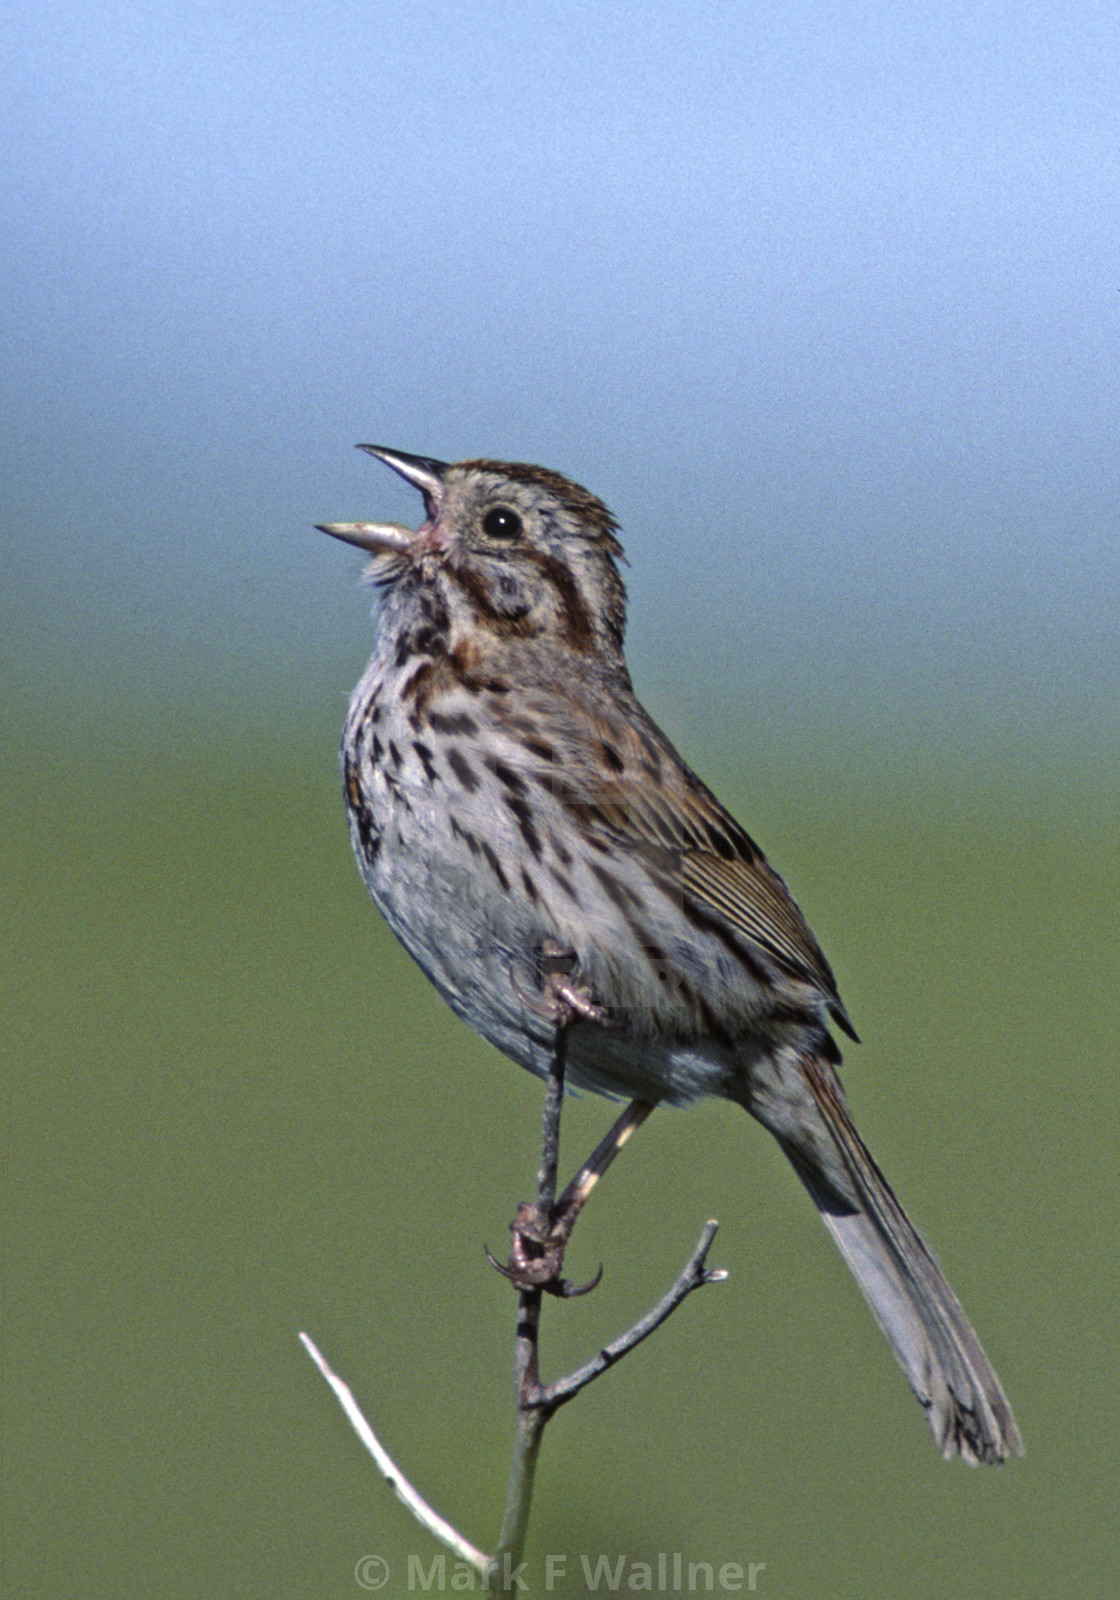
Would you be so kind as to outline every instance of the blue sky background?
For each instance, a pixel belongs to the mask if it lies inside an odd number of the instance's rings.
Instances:
[[[641,689],[664,717],[736,715],[740,728],[852,738],[903,722],[949,749],[967,729],[1013,760],[1115,758],[1120,520],[1120,12],[1110,3],[799,4],[359,3],[128,4],[9,0],[0,29],[4,241],[0,658],[15,703],[158,714],[169,698],[190,701],[201,725],[272,695],[279,718],[338,703],[367,650],[366,600],[353,590],[356,557],[311,532],[316,519],[417,516],[416,497],[351,447],[362,438],[448,459],[477,454],[541,461],[584,481],[620,515],[632,564],[632,659]]]

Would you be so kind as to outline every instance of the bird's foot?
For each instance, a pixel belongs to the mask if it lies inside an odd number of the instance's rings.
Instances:
[[[540,1207],[536,1203],[522,1202],[510,1227],[512,1238],[509,1262],[504,1267],[487,1248],[486,1254],[492,1265],[520,1290],[537,1289],[566,1299],[584,1294],[596,1287],[602,1276],[602,1266],[591,1280],[579,1287],[562,1277],[564,1254],[579,1208],[543,1216]]]

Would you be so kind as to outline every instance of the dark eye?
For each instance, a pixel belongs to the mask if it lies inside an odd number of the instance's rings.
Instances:
[[[513,509],[503,506],[497,506],[488,511],[482,521],[483,532],[491,539],[506,542],[514,541],[520,537],[523,525],[520,516]]]

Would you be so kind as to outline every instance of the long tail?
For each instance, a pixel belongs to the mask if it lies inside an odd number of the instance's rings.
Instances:
[[[769,1082],[757,1085],[746,1107],[775,1133],[818,1208],[927,1415],[935,1441],[945,1458],[957,1454],[970,1463],[999,1463],[1012,1453],[1023,1455],[1022,1440],[1004,1392],[957,1298],[890,1188],[852,1122],[838,1076],[830,1063],[820,1056],[799,1055],[795,1066],[787,1055]],[[791,1069],[800,1081],[791,1084]]]

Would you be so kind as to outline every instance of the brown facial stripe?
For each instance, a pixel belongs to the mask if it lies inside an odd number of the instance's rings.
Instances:
[[[485,576],[468,565],[453,568],[449,566],[445,571],[445,581],[458,587],[475,611],[492,632],[506,638],[528,638],[540,631],[530,614],[511,615],[495,603]]]
[[[402,668],[414,655],[440,657],[446,654],[448,642],[449,620],[446,608],[440,595],[428,586],[413,585],[413,594],[417,613],[415,623],[403,632],[398,640],[394,663]]]
[[[588,653],[595,639],[592,617],[578,584],[570,569],[563,561],[546,552],[527,549],[519,553],[538,567],[542,574],[551,584],[560,601],[560,629],[564,643],[576,653]]]
[[[452,649],[447,659],[447,669],[452,682],[472,693],[486,692],[492,695],[504,696],[510,693],[510,683],[487,672],[481,653],[470,640],[463,640]]]

